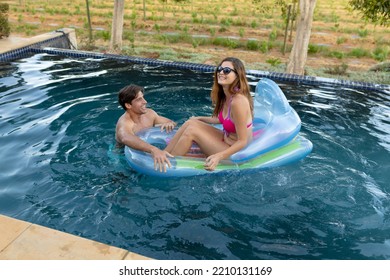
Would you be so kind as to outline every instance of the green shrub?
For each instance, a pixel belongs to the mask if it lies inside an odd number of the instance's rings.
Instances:
[[[280,65],[282,63],[280,59],[278,58],[270,58],[265,61],[272,66],[275,66],[273,67]]]
[[[159,24],[155,23],[154,28],[159,34],[161,29],[161,28]]]
[[[340,59],[343,59],[345,56],[346,55],[342,52],[338,51],[330,51],[329,54],[332,58],[333,57]]]
[[[330,47],[316,44],[309,44],[308,49],[308,53],[311,54],[321,53],[325,53],[325,54],[329,52],[329,48]]]
[[[218,31],[222,33],[227,31],[228,29],[226,26],[222,25]]]
[[[260,45],[259,41],[255,40],[248,40],[246,46],[247,49],[249,50],[256,51],[260,49]]]
[[[376,47],[374,51],[372,52],[372,56],[375,60],[380,61],[382,62],[386,60],[389,54],[389,48],[385,47]]]
[[[359,58],[364,57],[370,57],[370,55],[369,51],[366,50],[361,48],[355,48],[353,49],[349,52],[349,54],[350,56]]]
[[[211,36],[215,36],[216,32],[215,28],[211,27],[209,29]]]
[[[275,41],[277,39],[278,35],[277,31],[274,29],[274,31],[273,29],[269,35],[269,40],[271,41]]]
[[[390,61],[384,61],[386,62],[382,62],[373,66],[369,69],[369,71],[374,72],[386,72],[390,73]]]
[[[252,28],[257,28],[258,24],[257,21],[253,20],[250,25]]]
[[[197,48],[199,45],[199,41],[195,40],[192,40],[192,44],[193,48]]]
[[[366,29],[360,29],[359,28],[358,33],[361,38],[364,38],[368,36],[368,30]]]
[[[263,41],[260,43],[260,50],[262,53],[266,53],[271,49],[272,49],[273,44],[271,43],[273,42],[269,42]]]
[[[110,36],[111,36],[110,32],[105,30],[100,30],[96,31],[95,35],[95,39],[103,39],[104,41],[108,41],[110,40]]]
[[[348,40],[347,39],[346,37],[338,37],[337,40],[336,44],[337,43],[339,45],[344,43]]]
[[[124,32],[123,33],[123,38],[124,40],[128,40],[130,42],[132,50],[133,49],[135,48],[135,33],[132,31],[126,31]]]
[[[239,42],[236,40],[235,40],[228,38],[218,37],[213,39],[213,43],[214,45],[226,47],[232,49],[239,48],[240,46]]]
[[[228,27],[231,26],[232,22],[232,19],[228,18],[229,19],[224,18],[220,21],[221,25]]]
[[[8,37],[10,33],[10,28],[8,20],[8,18],[9,4],[5,3],[0,3],[0,39],[3,37]]]
[[[348,69],[348,65],[344,63],[343,64],[334,66],[334,67],[327,68],[325,71],[325,73],[331,74],[333,75],[337,75],[348,76],[347,69]]]
[[[230,11],[230,16],[238,16],[239,14],[238,9],[237,11],[237,7],[234,7],[234,9],[231,13]]]
[[[245,32],[243,28],[240,28],[239,30],[239,34],[242,39],[244,36],[244,34]]]
[[[310,44],[309,43],[308,49],[308,53],[310,54],[314,54],[319,52],[320,48],[318,45]]]

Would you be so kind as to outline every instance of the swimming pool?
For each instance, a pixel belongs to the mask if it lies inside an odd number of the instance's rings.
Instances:
[[[194,178],[166,179],[147,177],[130,170],[122,152],[113,148],[115,122],[123,112],[117,103],[117,90],[130,83],[137,83],[146,87],[146,97],[150,106],[160,113],[181,123],[192,115],[209,114],[211,110],[209,94],[212,83],[211,74],[192,71],[127,63],[123,61],[91,59],[76,59],[44,54],[39,54],[15,62],[2,64],[0,72],[0,213],[130,250],[157,259],[390,259],[390,173],[390,93],[385,91],[371,91],[316,85],[279,84],[302,121],[301,133],[313,142],[315,148],[308,157],[294,164],[265,171],[244,173],[232,172],[225,176],[213,175]],[[255,84],[258,79],[252,78],[250,83]]]

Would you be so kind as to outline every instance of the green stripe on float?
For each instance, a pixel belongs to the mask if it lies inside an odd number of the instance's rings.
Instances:
[[[176,168],[189,168],[200,169],[204,169],[204,160],[200,159],[191,159],[184,157],[177,157],[176,162]],[[222,170],[237,169],[239,166],[236,164],[228,164],[221,162],[220,163],[216,169],[218,170]]]
[[[241,169],[256,168],[263,164],[273,160],[283,155],[293,152],[301,147],[299,140],[294,140],[286,145],[278,149],[270,151],[251,160],[242,164],[226,163],[221,162],[216,169],[218,170]],[[185,157],[176,157],[176,168],[185,168],[204,169],[204,160],[200,159],[193,159]]]
[[[204,169],[204,162],[203,160],[195,159],[190,159],[186,157],[176,157],[176,168],[189,168],[200,169]]]
[[[261,165],[271,161],[281,156],[292,152],[300,148],[301,146],[299,141],[295,140],[294,141],[278,149],[270,151],[253,159],[248,162],[244,163],[240,165],[239,166],[240,169],[253,168],[258,167]]]

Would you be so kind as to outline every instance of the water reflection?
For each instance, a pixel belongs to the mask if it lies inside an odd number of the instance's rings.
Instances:
[[[117,102],[117,93],[125,84],[136,83],[145,86],[148,104],[160,113],[181,123],[192,115],[210,114],[212,108],[209,94],[212,83],[210,73],[203,74],[190,71],[129,64],[106,60],[76,60],[46,55],[38,55],[16,62],[10,76],[0,76],[0,144],[2,148],[0,183],[0,213],[51,227],[137,252],[158,259],[390,259],[388,233],[390,229],[389,165],[390,149],[389,94],[323,86],[280,84],[290,103],[302,119],[302,134],[313,142],[314,148],[310,155],[298,163],[261,172],[234,172],[219,176],[213,175],[173,180],[148,177],[130,170],[122,153],[113,149],[115,122],[122,112]]]

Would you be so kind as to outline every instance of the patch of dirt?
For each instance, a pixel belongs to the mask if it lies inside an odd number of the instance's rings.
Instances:
[[[142,57],[154,59],[158,59],[160,56],[160,54],[156,52],[141,52],[140,55]]]
[[[268,42],[274,21],[270,19],[262,19],[261,25],[254,28],[247,26],[243,27],[232,25],[220,32],[221,24],[193,24],[192,19],[207,16],[198,10],[202,7],[193,8],[192,13],[179,11],[164,12],[164,16],[160,19],[162,3],[153,0],[155,16],[142,21],[141,12],[143,7],[138,7],[138,14],[136,30],[150,35],[135,36],[134,44],[145,48],[139,55],[150,58],[160,58],[160,54],[155,51],[147,51],[148,46],[158,45],[174,49],[177,53],[182,54],[181,58],[186,59],[188,52],[209,54],[211,58],[205,59],[202,63],[215,65],[226,56],[236,56],[251,65],[260,64],[267,65],[267,60],[271,59],[278,60],[283,64],[287,63],[289,56],[289,51],[283,54],[279,45],[283,41],[283,35],[279,29],[277,37],[279,44],[266,53],[241,49],[235,49],[218,46],[202,45],[195,47],[188,43],[182,42],[172,43],[164,43],[156,38],[155,34],[174,33],[182,32],[179,28],[189,27],[188,33],[192,35],[205,36],[210,36],[210,29],[217,30],[214,36],[233,37],[243,41],[253,38],[263,42]],[[327,48],[336,54],[346,54],[355,48],[371,51],[376,47],[376,41],[381,40],[386,42],[390,41],[389,31],[382,27],[374,27],[360,21],[340,4],[330,3],[318,0],[316,9],[325,20],[314,20],[310,44]],[[13,27],[12,36],[26,36],[26,31],[23,26],[29,25],[32,30],[28,36],[48,32],[58,28],[66,27],[75,28],[79,41],[86,41],[87,33],[84,13],[74,16],[44,13],[44,4],[49,1],[39,1],[29,2],[30,10],[24,10],[22,14],[16,9],[21,7],[14,1],[8,1],[16,7],[10,10],[9,19]],[[332,57],[318,52],[308,54],[306,66],[313,69],[324,68],[332,68],[344,64],[348,65],[348,70],[364,72],[380,62],[368,56],[356,57],[345,55],[341,58]],[[112,1],[106,1],[100,0],[99,4],[108,3],[104,8],[98,9],[92,4],[92,24],[95,33],[100,32],[110,32],[111,19],[106,15],[112,12]],[[109,39],[100,39],[95,42],[101,52],[108,52]],[[226,7],[225,14],[218,14],[218,20],[234,12],[233,8]],[[131,20],[125,18],[125,33],[130,30],[132,24]],[[369,30],[367,36],[361,37],[356,32],[363,29]],[[85,5],[85,1],[75,0],[80,10]],[[233,19],[241,19],[242,15],[229,17]],[[124,45],[131,46],[130,42],[125,40]],[[200,1],[206,5],[210,5],[209,1]],[[331,17],[336,17],[335,22],[329,21]],[[255,17],[247,18],[249,22],[257,18]],[[162,30],[155,31],[157,25]],[[131,15],[132,9],[125,13]],[[59,7],[65,4],[57,2]],[[76,6],[69,6],[69,11]],[[86,45],[80,42],[79,46]],[[288,42],[291,48],[292,42]],[[250,5],[248,0],[245,4]]]

